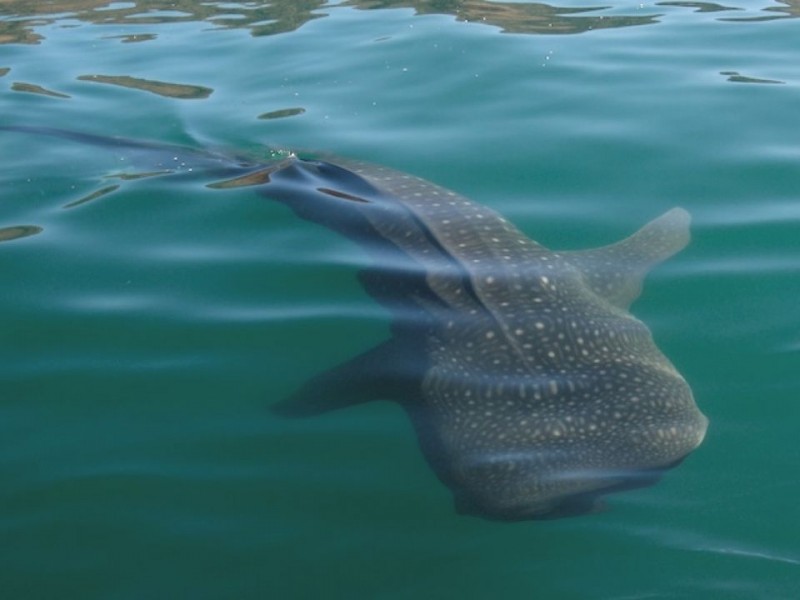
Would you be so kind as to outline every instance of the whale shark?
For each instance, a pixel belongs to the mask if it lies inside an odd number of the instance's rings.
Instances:
[[[302,217],[322,223],[362,243],[375,265],[360,275],[364,289],[393,312],[392,338],[310,381],[274,409],[283,415],[311,415],[375,399],[395,400],[405,409],[415,428],[421,449],[440,480],[453,491],[457,511],[500,520],[557,518],[598,510],[603,494],[655,483],[665,471],[679,464],[704,438],[708,421],[697,407],[689,385],[656,345],[648,328],[628,311],[648,271],[689,244],[690,215],[676,207],[614,245],[583,251],[552,251],[531,239],[497,212],[420,178],[384,167],[343,159],[333,162],[295,159],[272,175],[266,194],[286,203]]]
[[[408,414],[426,460],[441,481],[452,491],[457,512],[498,520],[548,519],[597,511],[608,493],[652,484],[701,444],[709,422],[696,405],[690,386],[656,344],[647,326],[629,312],[649,271],[690,243],[690,215],[675,207],[616,244],[588,250],[553,251],[531,239],[499,213],[429,181],[385,167],[348,159],[279,153],[271,160],[246,160],[190,148],[55,130],[4,128],[70,138],[145,157],[147,173],[197,174],[197,163],[215,177],[207,186],[220,189],[250,186],[269,199],[284,203],[301,218],[319,223],[359,243],[371,262],[358,276],[366,292],[391,311],[391,338],[307,382],[289,397],[271,407],[275,413],[289,417],[311,416],[374,400],[396,401]]]

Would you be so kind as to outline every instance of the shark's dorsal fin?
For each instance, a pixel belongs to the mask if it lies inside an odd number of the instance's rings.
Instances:
[[[613,305],[626,310],[640,294],[644,277],[654,266],[670,257],[685,247],[690,239],[689,227],[690,219],[689,213],[681,208],[674,208],[646,225],[629,237],[612,245],[590,250],[560,253],[581,271],[593,292]]]
[[[424,353],[415,340],[408,336],[401,336],[392,338],[344,363],[314,377],[288,398],[271,407],[272,411],[282,416],[299,417],[310,416],[374,400],[405,400],[418,395],[422,366],[416,363],[424,357]]]

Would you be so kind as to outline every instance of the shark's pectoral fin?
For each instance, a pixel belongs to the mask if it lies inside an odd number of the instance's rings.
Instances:
[[[288,398],[271,407],[274,413],[294,417],[311,416],[340,408],[380,399],[403,401],[410,400],[416,396],[425,367],[421,362],[425,355],[418,341],[409,336],[393,338],[366,352],[330,370],[315,376]]]
[[[592,250],[562,253],[583,273],[590,288],[597,294],[615,306],[625,309],[638,297],[641,291],[643,279],[652,268],[684,248],[690,240],[690,214],[682,208],[674,208],[646,225],[629,237],[615,244]]]

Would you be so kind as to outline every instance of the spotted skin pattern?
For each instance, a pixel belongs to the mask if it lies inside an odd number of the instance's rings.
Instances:
[[[648,270],[689,243],[689,215],[682,209],[671,210],[619,244],[589,251],[553,252],[529,238],[496,212],[422,179],[383,167],[338,159],[332,164],[363,179],[371,188],[360,201],[341,208],[360,211],[371,237],[366,247],[392,244],[424,274],[425,285],[436,301],[407,296],[431,317],[418,350],[427,358],[419,385],[408,397],[395,398],[408,409],[429,462],[454,493],[458,510],[496,519],[550,518],[594,510],[596,497],[606,492],[653,483],[665,469],[675,465],[702,442],[708,422],[696,406],[689,386],[655,344],[647,326],[627,312]],[[340,384],[324,377],[313,382],[293,401],[299,404]],[[357,370],[368,363],[357,358],[353,369],[343,366],[350,386],[358,386]],[[312,170],[330,164],[299,161],[292,168]],[[325,181],[330,190],[337,182]]]

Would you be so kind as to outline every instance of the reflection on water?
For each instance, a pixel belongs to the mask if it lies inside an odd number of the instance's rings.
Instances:
[[[94,0],[57,0],[46,4],[17,1],[4,3],[5,13],[15,15],[14,21],[0,22],[0,43],[39,43],[44,36],[32,29],[64,18],[66,14],[81,21],[98,24],[140,25],[198,21],[208,21],[218,28],[246,28],[255,36],[271,35],[296,30],[310,20],[326,16],[327,3],[320,0],[278,0],[269,4],[183,1],[141,0],[135,3],[116,3]],[[393,8],[412,8],[419,14],[437,14],[452,15],[460,21],[494,25],[507,32],[535,34],[579,33],[591,30],[649,24],[655,22],[655,15],[639,15],[635,16],[607,15],[580,16],[584,13],[601,10],[604,6],[560,7],[539,3],[492,2],[485,0],[442,0],[433,2],[416,0],[348,0],[340,5],[367,10]],[[114,36],[125,42],[150,41],[156,37],[152,32]]]
[[[300,115],[305,113],[305,109],[301,107],[292,107],[294,108],[289,108],[272,111],[259,115],[258,119],[266,120],[283,118]]]
[[[778,6],[774,6],[766,7],[762,10],[771,14],[768,16],[749,17],[735,18],[730,18],[725,20],[738,21],[764,21],[794,17],[792,18],[800,17],[800,0],[781,0]]]
[[[127,35],[108,36],[103,39],[119,39],[123,43],[132,43],[148,41],[154,40],[157,36],[154,34],[125,34]]]
[[[324,17],[338,6],[367,10],[407,8],[419,15],[451,15],[461,22],[493,25],[508,33],[540,34],[575,34],[593,30],[636,26],[656,23],[660,15],[584,14],[607,10],[608,6],[596,5],[565,7],[533,2],[499,2],[487,0],[347,0],[333,7],[323,0],[279,0],[263,4],[248,2],[243,3],[148,0],[121,3],[104,0],[56,0],[46,3],[34,3],[17,0],[2,3],[5,15],[14,15],[13,20],[0,20],[0,44],[9,43],[37,44],[45,37],[35,28],[50,24],[67,17],[94,24],[137,25],[206,21],[218,29],[248,29],[253,36],[264,36],[294,31],[313,19]],[[758,21],[800,16],[800,0],[785,0],[778,4],[760,9],[772,14],[768,16],[725,18],[720,20]],[[688,1],[665,1],[656,6],[692,8],[703,13],[734,11],[742,9],[710,2]],[[153,32],[142,32],[109,36],[124,43],[151,41],[157,37]]]
[[[112,193],[119,189],[120,185],[110,185],[95,191],[77,200],[71,202],[63,206],[63,208],[72,208],[92,201]]]
[[[23,82],[14,82],[10,88],[14,91],[37,94],[57,98],[70,98],[70,96],[66,94],[47,89],[39,85]]]
[[[656,22],[655,15],[631,16],[609,15],[575,16],[583,13],[601,10],[607,7],[602,6],[580,7],[559,7],[538,3],[522,3],[498,2],[483,0],[445,0],[430,2],[422,0],[351,0],[346,4],[363,9],[394,8],[414,8],[417,14],[452,14],[460,21],[488,24],[500,27],[504,32],[534,34],[567,34],[580,33],[596,29],[606,29],[651,24]]]
[[[745,76],[735,71],[722,71],[720,74],[728,77],[728,81],[736,83],[748,83],[771,84],[786,84],[782,81]]]
[[[764,7],[759,10],[766,13],[766,15],[739,17],[720,17],[720,21],[751,22],[759,22],[800,16],[800,0],[780,0],[777,5]],[[708,12],[739,11],[744,9],[737,7],[731,7],[709,2],[675,1],[667,1],[663,2],[658,2],[656,6],[668,6],[692,8],[696,9],[696,12]]]
[[[38,234],[44,230],[41,227],[28,225],[23,225],[19,226],[0,227],[0,242],[4,242],[18,239]]]
[[[669,1],[667,2],[660,2],[656,4],[659,6],[666,6],[690,8],[694,8],[696,12],[702,12],[706,13],[736,10],[742,10],[734,7],[729,7],[714,3],[705,2],[677,1],[673,2]]]
[[[162,96],[179,99],[203,99],[208,97],[213,93],[212,89],[202,86],[181,84],[136,78],[128,76],[90,75],[83,75],[76,78],[80,80],[106,84],[147,91]]]
[[[218,28],[247,28],[256,36],[293,31],[309,21],[326,15],[315,11],[327,3],[320,0],[284,0],[268,3],[197,2],[193,0],[142,0],[122,3],[105,0],[57,0],[45,3],[22,1],[2,2],[3,13],[16,16],[14,21],[0,21],[0,43],[39,43],[44,37],[33,29],[68,17],[95,24],[140,25],[185,22],[208,21]],[[120,36],[123,42],[144,41],[156,38],[154,33]]]

